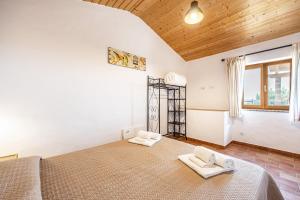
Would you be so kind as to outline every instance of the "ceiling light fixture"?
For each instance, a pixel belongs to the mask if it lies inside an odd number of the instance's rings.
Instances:
[[[194,24],[198,23],[202,21],[204,17],[203,12],[199,7],[198,5],[198,1],[192,1],[191,3],[191,7],[186,14],[184,20],[187,24]]]

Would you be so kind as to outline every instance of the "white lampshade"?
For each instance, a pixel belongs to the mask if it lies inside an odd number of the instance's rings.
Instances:
[[[197,1],[193,1],[191,4],[191,7],[186,14],[184,20],[187,24],[194,24],[198,23],[202,21],[204,17],[202,10],[198,7],[198,3]]]

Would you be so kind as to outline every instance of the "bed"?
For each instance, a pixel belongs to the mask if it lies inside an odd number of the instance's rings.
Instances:
[[[181,200],[186,199],[225,200],[282,200],[283,198],[277,186],[271,176],[261,167],[241,160],[235,159],[236,172],[223,174],[208,179],[204,179],[188,167],[178,160],[178,155],[192,152],[194,146],[168,138],[164,138],[151,148],[122,141],[112,143],[80,151],[44,159],[37,157],[24,158],[0,163],[0,199],[28,199],[32,200],[39,199],[47,200],[76,199],[120,199],[124,200],[143,199],[164,199]]]

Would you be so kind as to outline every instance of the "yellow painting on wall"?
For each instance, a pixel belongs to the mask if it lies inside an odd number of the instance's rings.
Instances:
[[[139,70],[146,71],[146,59],[143,57],[141,57],[119,50],[109,47],[108,50],[108,61],[111,65],[112,64],[124,67],[135,69]]]

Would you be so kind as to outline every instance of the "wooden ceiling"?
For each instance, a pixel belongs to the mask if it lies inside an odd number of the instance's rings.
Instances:
[[[300,32],[300,0],[198,0],[200,8],[203,10],[205,18],[200,24],[190,25],[184,23],[183,18],[190,6],[191,0],[83,0],[107,6],[126,10],[134,14],[142,19],[146,23],[180,55],[187,61],[219,53],[248,45],[276,38],[290,34]]]

